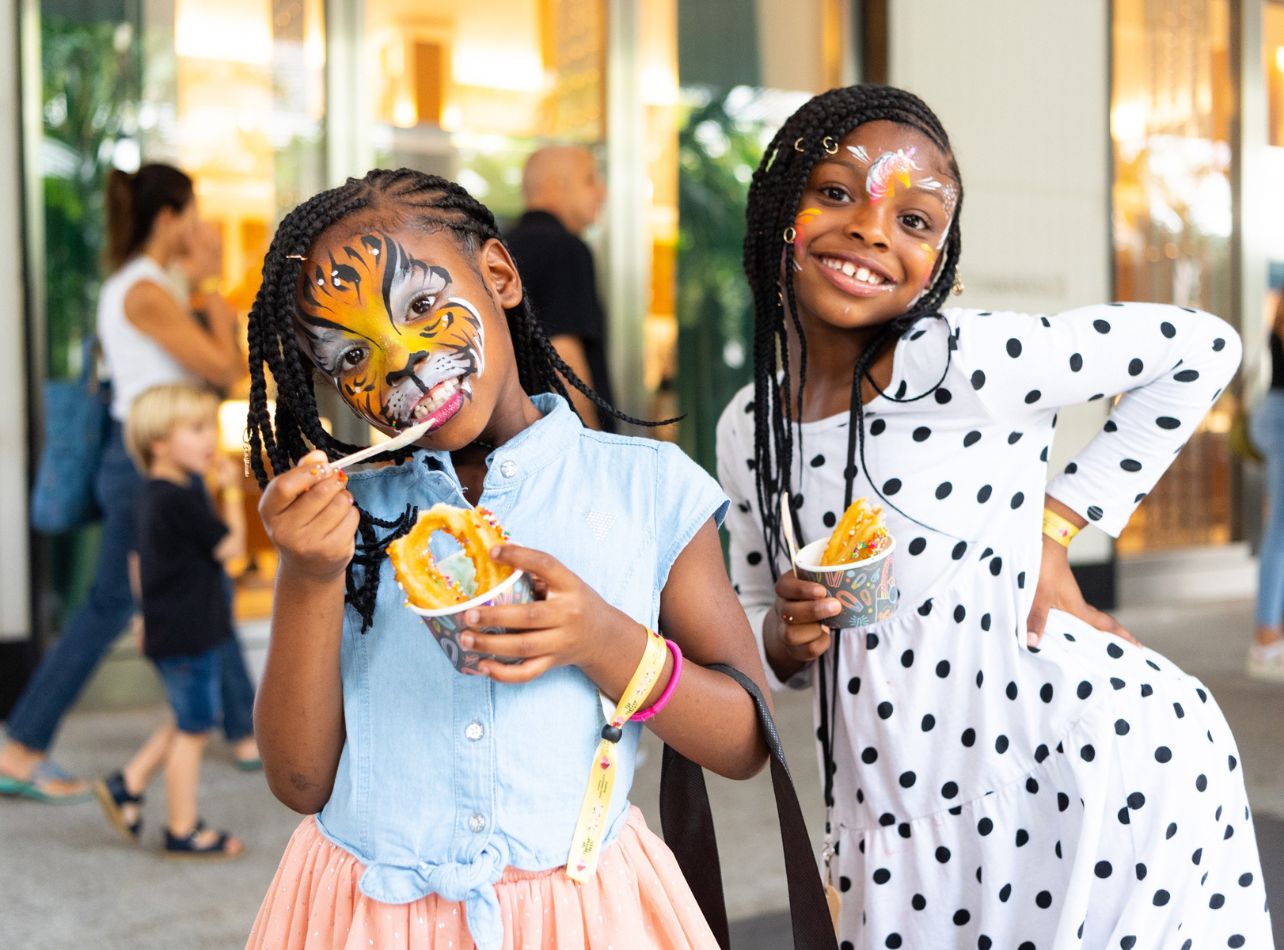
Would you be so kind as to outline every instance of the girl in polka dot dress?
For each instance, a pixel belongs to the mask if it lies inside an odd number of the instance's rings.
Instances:
[[[776,135],[750,185],[745,260],[756,311],[755,378],[725,410],[718,429],[719,477],[734,503],[728,518],[733,576],[777,685],[815,685],[829,817],[829,872],[842,900],[838,931],[842,947],[1101,948],[1271,946],[1270,929],[1254,832],[1233,737],[1207,689],[1086,605],[1070,573],[1061,535],[1089,522],[1116,536],[1235,372],[1241,349],[1235,330],[1211,315],[1172,306],[1110,303],[1048,317],[941,308],[956,278],[962,181],[946,135],[928,106],[900,89],[861,86],[827,92],[804,105]],[[847,501],[865,495],[883,506],[892,535],[900,604],[890,620],[833,633],[819,623],[840,610],[821,587],[794,578],[781,537],[780,500],[789,495],[800,544],[828,535]],[[1124,394],[1102,432],[1046,487],[1047,461],[1059,407]],[[1055,515],[1047,535],[1040,528],[1044,507]]]

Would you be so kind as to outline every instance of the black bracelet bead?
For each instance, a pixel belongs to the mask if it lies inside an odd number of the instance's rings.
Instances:
[[[613,725],[609,722],[602,728],[601,735],[602,739],[612,743],[618,743],[622,737],[622,727]]]

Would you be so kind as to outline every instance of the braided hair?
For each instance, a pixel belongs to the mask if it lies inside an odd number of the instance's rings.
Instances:
[[[434,175],[404,168],[396,170],[373,170],[361,179],[353,178],[298,205],[280,223],[264,261],[261,285],[249,314],[248,329],[250,389],[246,436],[250,463],[261,487],[316,448],[334,460],[359,448],[334,438],[322,427],[313,386],[313,365],[295,337],[301,269],[310,250],[327,229],[361,212],[380,212],[396,215],[427,232],[448,231],[471,260],[487,240],[502,240],[493,214],[458,184]],[[588,398],[600,411],[626,422],[643,426],[659,425],[624,414],[605,401],[561,359],[536,319],[525,292],[519,305],[505,311],[522,388],[528,393],[554,392],[569,400],[567,383]],[[382,520],[361,509],[356,550],[346,574],[346,601],[360,616],[363,634],[372,625],[380,568],[388,542],[410,531],[418,512],[410,505],[396,519]],[[268,375],[278,390],[274,413],[269,414]],[[400,463],[415,451],[408,447],[389,456]]]
[[[754,342],[754,467],[757,497],[769,562],[774,576],[777,555],[783,554],[781,500],[790,493],[795,437],[802,433],[792,397],[794,368],[789,357],[788,328],[791,324],[800,346],[798,372],[799,394],[806,378],[807,350],[794,294],[794,267],[781,265],[789,249],[783,234],[793,223],[813,166],[843,137],[862,124],[882,120],[903,124],[925,135],[943,154],[960,189],[933,282],[907,312],[883,325],[854,363],[851,395],[845,505],[850,505],[856,457],[864,469],[864,411],[861,396],[862,378],[878,389],[869,369],[885,347],[922,317],[940,318],[940,309],[955,281],[961,246],[959,220],[962,203],[961,177],[946,134],[938,118],[920,98],[906,91],[889,86],[857,85],[828,91],[809,100],[790,117],[772,139],[749,185],[743,264],[753,297],[755,325]],[[913,396],[881,394],[895,401],[915,401],[938,389],[938,385]],[[892,508],[904,515],[875,485],[874,491]],[[950,352],[957,341],[950,337]]]

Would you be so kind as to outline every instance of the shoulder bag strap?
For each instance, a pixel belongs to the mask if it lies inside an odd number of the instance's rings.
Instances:
[[[735,679],[753,698],[764,740],[769,747],[771,771],[787,877],[794,950],[837,950],[837,942],[811,844],[774,720],[758,685],[741,671],[718,663],[707,667]],[[661,775],[660,808],[662,830],[721,949],[729,950],[730,940],[715,832],[702,768],[665,745]]]

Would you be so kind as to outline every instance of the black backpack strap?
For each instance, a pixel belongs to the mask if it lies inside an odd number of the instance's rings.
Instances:
[[[741,671],[719,664],[707,667],[735,679],[750,695],[754,702],[762,734],[770,753],[770,766],[784,856],[795,950],[837,950],[837,940],[831,925],[829,911],[811,843],[774,721],[758,685]],[[661,825],[666,843],[670,846],[717,941],[724,950],[729,950],[730,941],[715,833],[702,769],[666,745],[663,757],[660,796]]]

